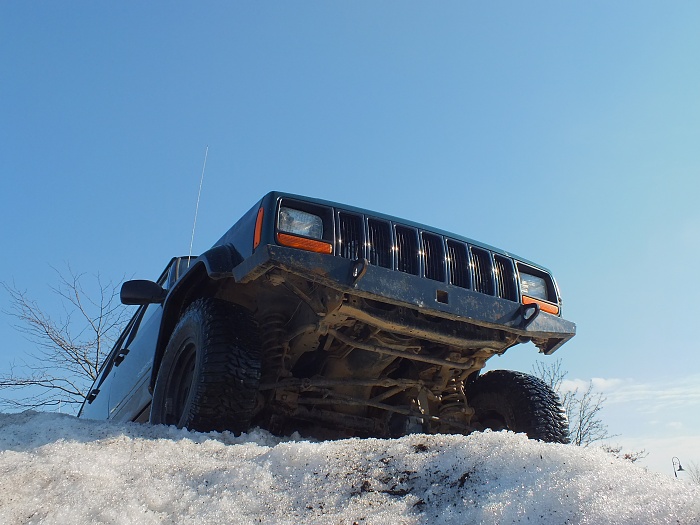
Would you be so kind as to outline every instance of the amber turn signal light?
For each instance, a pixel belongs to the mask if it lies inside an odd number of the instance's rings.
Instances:
[[[555,315],[559,315],[559,307],[555,304],[537,299],[528,296],[522,295],[522,304],[537,304],[540,308],[541,311]]]
[[[286,246],[324,254],[332,254],[333,250],[332,245],[326,242],[296,236],[283,233],[277,233],[277,239],[280,244]]]
[[[257,248],[261,241],[262,232],[262,228],[264,213],[264,208],[261,207],[258,212],[256,220],[254,235],[254,242],[253,249]]]

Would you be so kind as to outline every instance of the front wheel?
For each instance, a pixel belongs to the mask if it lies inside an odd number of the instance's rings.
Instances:
[[[248,430],[255,406],[260,378],[261,352],[257,325],[245,309],[217,299],[199,299],[191,304],[179,321],[170,338],[155,382],[150,417],[150,423],[173,425],[199,431],[219,431],[228,430],[238,433]]]
[[[526,433],[529,438],[555,443],[569,443],[569,429],[559,397],[545,382],[538,378],[527,374],[506,370],[495,370],[480,376],[467,386],[467,395],[470,406],[475,410],[473,421],[482,427],[497,430],[507,429],[516,432]]]

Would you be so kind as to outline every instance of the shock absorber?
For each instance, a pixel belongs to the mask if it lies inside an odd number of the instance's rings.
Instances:
[[[462,427],[467,430],[472,416],[474,412],[467,404],[463,381],[458,377],[453,376],[448,382],[445,389],[442,394],[439,412],[440,419],[448,422],[451,427],[457,426]]]

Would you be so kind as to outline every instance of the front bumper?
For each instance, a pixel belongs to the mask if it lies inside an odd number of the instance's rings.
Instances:
[[[346,294],[417,310],[424,314],[498,330],[517,335],[524,340],[532,339],[544,354],[550,354],[574,336],[576,331],[575,324],[562,318],[513,301],[491,296],[448,284],[368,264],[364,261],[355,261],[330,255],[324,255],[276,245],[260,245],[252,255],[233,268],[231,273],[237,283],[245,283],[258,279],[272,269],[277,269],[294,274]]]

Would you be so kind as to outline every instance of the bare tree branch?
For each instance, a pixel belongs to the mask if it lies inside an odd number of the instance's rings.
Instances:
[[[580,446],[587,446],[592,443],[605,440],[614,437],[608,433],[607,425],[602,420],[599,414],[606,399],[602,393],[597,393],[593,391],[593,385],[590,381],[585,392],[579,393],[577,389],[573,394],[572,408],[576,411],[573,419],[574,423],[572,434],[572,442]]]
[[[592,382],[588,383],[586,390],[582,392],[578,389],[562,391],[563,382],[569,372],[562,369],[561,358],[557,360],[546,364],[539,360],[533,367],[533,373],[548,384],[551,388],[557,392],[564,408],[569,423],[570,439],[572,444],[585,447],[593,443],[601,441],[615,437],[609,433],[607,426],[599,416],[606,399],[602,393],[594,391]]]
[[[608,427],[603,421],[600,414],[606,399],[603,393],[593,391],[593,381],[590,381],[584,392],[578,389],[562,391],[562,387],[568,372],[562,368],[561,358],[549,363],[538,361],[533,367],[533,373],[548,384],[551,388],[557,392],[560,398],[569,422],[570,439],[572,444],[584,447],[616,437],[608,432]],[[628,452],[622,452],[622,447],[603,444],[602,449],[616,457],[633,463],[649,455],[645,450]]]
[[[623,447],[618,445],[614,446],[610,445],[603,445],[601,448],[606,452],[618,458],[634,463],[639,460],[647,457],[648,453],[644,449],[640,451],[626,452],[622,452]]]
[[[685,472],[687,472],[689,479],[693,484],[700,485],[700,464],[692,461],[686,465]]]
[[[27,340],[34,345],[34,350],[27,353],[21,363],[12,363],[9,373],[0,375],[0,389],[8,389],[27,394],[17,398],[0,400],[0,406],[18,409],[70,406],[79,406],[88,394],[87,390],[95,379],[104,359],[128,320],[130,313],[120,303],[118,297],[120,285],[111,281],[105,282],[98,273],[94,278],[94,294],[86,293],[84,286],[85,274],[77,274],[69,267],[65,274],[53,268],[58,278],[58,284],[49,288],[58,297],[63,309],[63,315],[59,317],[53,316],[14,284],[0,283],[9,296],[9,309],[3,311],[15,320],[13,327],[24,335]]]

